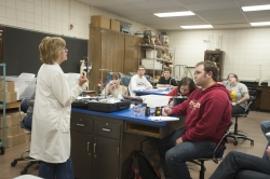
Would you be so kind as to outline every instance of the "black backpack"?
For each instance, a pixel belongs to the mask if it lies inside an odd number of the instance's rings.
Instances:
[[[154,169],[148,160],[145,155],[142,151],[133,151],[123,165],[123,179],[160,179],[160,176],[158,176]]]

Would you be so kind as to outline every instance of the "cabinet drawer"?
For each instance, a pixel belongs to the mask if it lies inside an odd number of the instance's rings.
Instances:
[[[83,133],[93,133],[93,129],[94,123],[93,119],[88,115],[83,114],[74,112],[73,114],[72,112],[71,119],[71,130],[77,131]]]
[[[107,137],[118,139],[120,139],[122,126],[122,121],[118,121],[107,119],[96,119],[95,122],[95,134]]]

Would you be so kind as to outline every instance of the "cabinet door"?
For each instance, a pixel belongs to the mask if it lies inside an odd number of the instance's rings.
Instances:
[[[92,169],[92,165],[93,145],[93,136],[71,131],[71,156],[73,164],[74,174],[76,179],[89,179],[93,176]]]
[[[142,38],[137,37],[128,35],[125,35],[125,45],[124,50],[125,48],[124,57],[124,63],[123,72],[126,73],[132,72],[136,72],[141,58],[141,49],[140,45],[142,41]]]
[[[119,141],[117,140],[112,139],[103,137],[96,137],[94,145],[95,145],[95,149],[93,159],[93,165],[95,173],[95,179],[118,179],[120,178],[119,173],[120,173],[119,166],[120,161],[119,152]]]
[[[123,72],[124,51],[124,35],[118,32],[114,32],[109,30],[101,30],[101,50],[102,48],[101,57],[101,68],[104,68],[110,70],[114,72]]]
[[[101,72],[100,70],[101,66],[101,55],[102,51],[101,46],[101,35],[100,30],[101,29],[92,27],[90,28],[89,47],[89,53],[88,51],[89,57],[90,62],[91,60],[92,66],[92,70],[90,71],[89,80],[89,85],[90,89],[95,89],[97,84],[100,80],[100,76]]]

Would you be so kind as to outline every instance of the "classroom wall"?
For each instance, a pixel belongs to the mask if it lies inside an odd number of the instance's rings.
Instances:
[[[90,19],[91,15],[106,15],[110,17],[117,18],[130,23],[133,24],[131,30],[133,33],[140,30],[149,29],[147,26],[134,22],[122,17],[98,9],[83,3],[73,0],[0,0],[0,24],[5,25],[22,28],[49,33],[63,35],[71,37],[75,37],[85,39],[89,39],[89,29]],[[75,26],[71,31],[69,27],[71,23]]]
[[[198,62],[203,60],[204,56],[204,51],[207,49],[214,50],[218,48],[225,52],[224,59],[224,70],[223,79],[231,72],[237,73],[240,79],[243,80],[270,81],[270,28],[250,28],[248,29],[239,29],[217,30],[204,30],[182,31],[174,31],[168,32],[170,39],[170,46],[175,49],[175,64],[181,64],[190,66],[194,66]]]

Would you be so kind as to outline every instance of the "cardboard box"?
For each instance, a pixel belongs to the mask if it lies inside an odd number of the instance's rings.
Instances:
[[[17,145],[24,144],[26,144],[27,140],[26,141],[27,137],[27,134],[21,134],[13,136],[9,136],[7,137],[6,146],[9,147],[13,147]]]
[[[97,15],[99,16],[91,16],[91,26],[96,27],[107,29],[110,29],[110,18],[103,16]]]
[[[157,50],[153,49],[147,49],[146,52],[146,58],[151,58],[149,59],[153,58],[157,58]]]
[[[157,70],[162,70],[162,63],[156,60],[150,59],[142,59],[142,64],[146,69]]]
[[[4,98],[4,91],[0,91],[0,101],[4,101],[5,100],[6,102],[7,103],[13,102],[17,101],[17,93],[15,92],[7,92],[5,95],[5,99]]]
[[[24,134],[24,129],[22,129],[20,125],[18,125],[14,126],[8,127],[4,129],[0,129],[0,138],[3,138],[2,135],[4,131],[2,130],[5,130],[5,136],[13,136],[17,135]]]
[[[110,29],[113,31],[120,32],[120,22],[116,20],[112,19],[110,21]]]
[[[5,84],[7,91],[7,92],[14,93],[15,91],[15,85],[14,81],[6,81]],[[1,93],[4,89],[4,81],[2,80],[0,80],[0,91]]]
[[[18,112],[10,112],[12,113],[7,113],[6,116],[6,127],[10,127],[20,125],[20,122],[24,116],[25,115],[21,112],[22,113]],[[0,128],[3,128],[2,123],[2,115],[0,115]]]

